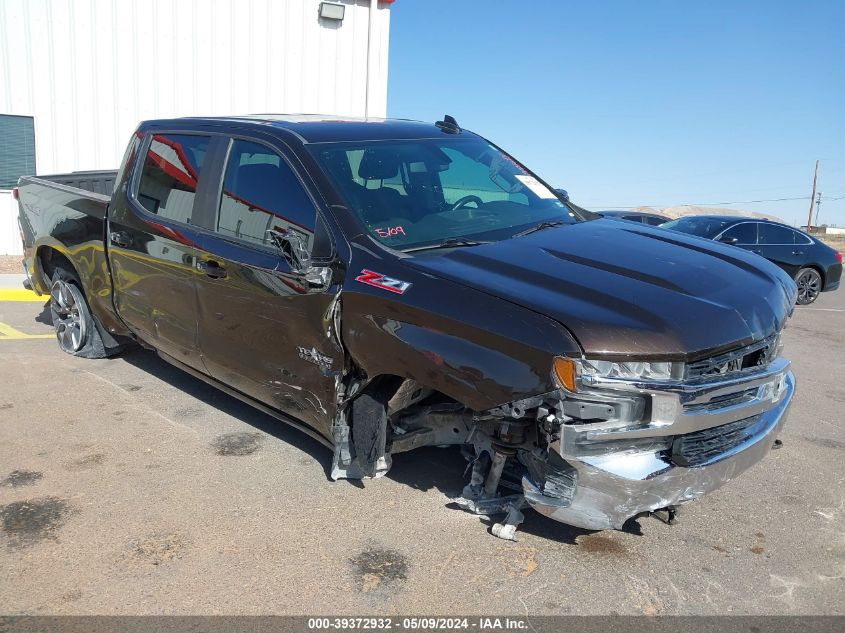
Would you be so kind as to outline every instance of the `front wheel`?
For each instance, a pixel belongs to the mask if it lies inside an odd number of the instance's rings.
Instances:
[[[795,281],[798,287],[798,293],[797,304],[802,305],[807,305],[812,303],[816,300],[820,293],[822,288],[822,281],[820,273],[812,268],[804,268],[799,271],[795,277]]]
[[[57,267],[52,278],[50,310],[59,346],[65,352],[72,355],[88,358],[104,358],[107,354],[101,337],[82,291],[80,282],[74,273],[62,267]]]

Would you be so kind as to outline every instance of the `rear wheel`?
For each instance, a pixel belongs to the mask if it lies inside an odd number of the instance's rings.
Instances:
[[[88,358],[104,358],[107,354],[101,337],[82,291],[80,282],[75,273],[62,267],[56,267],[52,279],[50,308],[54,327],[60,348],[68,354]]]
[[[804,268],[799,271],[795,277],[795,281],[798,287],[798,293],[797,304],[802,305],[807,305],[812,303],[816,300],[820,293],[822,288],[822,281],[820,273],[812,268]]]

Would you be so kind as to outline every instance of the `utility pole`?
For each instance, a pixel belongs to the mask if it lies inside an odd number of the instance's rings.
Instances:
[[[815,202],[816,206],[816,210],[815,225],[819,227],[819,210],[822,196],[822,192],[817,192],[817,197]]]
[[[807,225],[807,232],[811,232],[810,231],[812,227],[813,213],[813,207],[815,202],[816,194],[816,190],[817,180],[819,165],[819,160],[817,160],[815,165],[815,169],[813,183],[811,199],[809,209]]]

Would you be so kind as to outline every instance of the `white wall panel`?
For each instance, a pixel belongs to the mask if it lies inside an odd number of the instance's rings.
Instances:
[[[365,116],[369,0],[344,0],[346,15],[341,25],[318,20],[319,0],[0,0],[0,113],[35,117],[37,172],[43,174],[117,167],[133,128],[142,120],[180,116],[261,113],[314,113]],[[389,4],[380,4],[375,16],[373,33],[374,71],[370,79],[369,116],[386,116],[389,27]],[[5,244],[8,206],[0,203],[0,245]],[[18,240],[15,224],[13,239]]]
[[[176,116],[287,112],[364,115],[367,74],[367,47],[369,2],[347,0],[346,17],[340,26],[317,20],[319,0],[0,0],[0,113],[35,116],[38,172],[42,173],[115,168],[133,128],[140,120]],[[389,4],[377,9],[373,37],[375,67],[370,96],[371,116],[385,116],[386,102]]]

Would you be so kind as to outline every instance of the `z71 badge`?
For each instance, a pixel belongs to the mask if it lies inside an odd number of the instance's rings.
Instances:
[[[363,269],[360,275],[356,277],[356,281],[370,285],[397,294],[403,294],[411,287],[412,283],[388,277],[376,272],[365,269]]]

